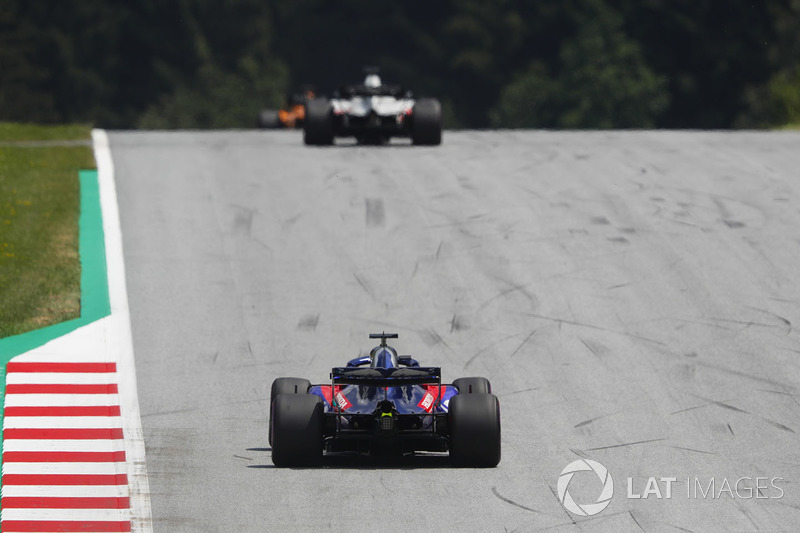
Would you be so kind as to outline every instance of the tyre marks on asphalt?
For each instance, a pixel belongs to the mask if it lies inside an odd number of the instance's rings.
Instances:
[[[298,330],[313,331],[317,328],[321,314],[317,313],[315,314],[309,314],[302,317],[298,323],[297,328]]]
[[[131,528],[130,497],[115,363],[99,362],[13,362],[8,363],[4,418],[3,479],[2,500],[2,532],[64,531],[129,532]]]
[[[369,198],[365,199],[366,217],[366,227],[381,227],[385,225],[385,207],[382,199]]]

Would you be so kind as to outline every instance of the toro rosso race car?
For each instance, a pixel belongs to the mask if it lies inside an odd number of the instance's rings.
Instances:
[[[307,102],[304,126],[304,142],[308,145],[332,145],[335,137],[355,137],[360,144],[384,144],[392,137],[409,137],[414,145],[440,145],[442,136],[442,117],[440,101],[432,98],[414,99],[412,93],[396,85],[384,85],[377,73],[369,73],[363,84],[343,86],[331,99],[317,98]]]
[[[385,341],[399,337],[393,333],[370,334],[370,338],[380,339],[380,343],[366,356],[353,359],[344,366],[331,369],[330,384],[312,385],[307,379],[279,378],[272,383],[270,409],[269,434],[273,463],[277,466],[312,466],[320,463],[325,453],[352,452],[367,454],[401,454],[419,451],[448,452],[453,466],[476,467],[495,467],[501,459],[501,438],[499,400],[492,393],[488,380],[479,377],[459,378],[451,384],[442,384],[440,367],[423,367],[409,356],[401,356]]]

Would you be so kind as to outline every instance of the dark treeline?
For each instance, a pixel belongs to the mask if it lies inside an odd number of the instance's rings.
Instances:
[[[385,80],[404,84],[420,95],[436,96],[442,101],[448,127],[621,128],[708,128],[775,127],[800,121],[800,3],[796,0],[458,0],[388,2],[384,0],[117,0],[1,0],[0,5],[0,121],[81,122],[109,128],[202,128],[251,127],[260,108],[281,105],[288,92],[310,82],[323,93],[360,78],[363,65],[379,66]]]

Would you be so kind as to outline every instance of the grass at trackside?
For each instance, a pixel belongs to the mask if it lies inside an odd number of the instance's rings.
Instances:
[[[0,123],[0,338],[18,334],[71,319],[80,317],[80,267],[78,224],[80,196],[78,170],[96,167],[90,143],[91,129],[87,126],[40,126]],[[60,140],[68,141],[87,140],[86,144],[57,145]],[[50,141],[39,146],[35,141]]]
[[[32,124],[0,123],[0,143],[4,142],[8,143],[32,141],[54,141],[63,140],[67,141],[80,140],[90,140],[91,127],[82,125],[65,125],[45,126]]]

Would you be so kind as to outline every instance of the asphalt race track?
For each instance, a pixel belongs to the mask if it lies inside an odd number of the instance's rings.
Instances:
[[[299,131],[110,133],[120,207],[140,399],[155,531],[400,531],[791,531],[800,523],[800,336],[800,133],[650,132],[446,132],[441,148],[416,148],[400,142],[384,147],[304,147]],[[267,443],[269,388],[274,377],[293,376],[327,382],[329,369],[371,348],[368,332],[399,332],[398,349],[428,365],[442,366],[445,381],[474,374],[488,377],[501,401],[504,457],[495,470],[452,469],[442,456],[411,457],[394,463],[336,458],[319,469],[275,469]],[[560,504],[557,485],[562,468],[583,457],[604,464],[614,478],[614,497],[606,509],[591,518],[571,514]],[[594,503],[603,485],[592,472],[580,472],[568,487],[579,504]]]

